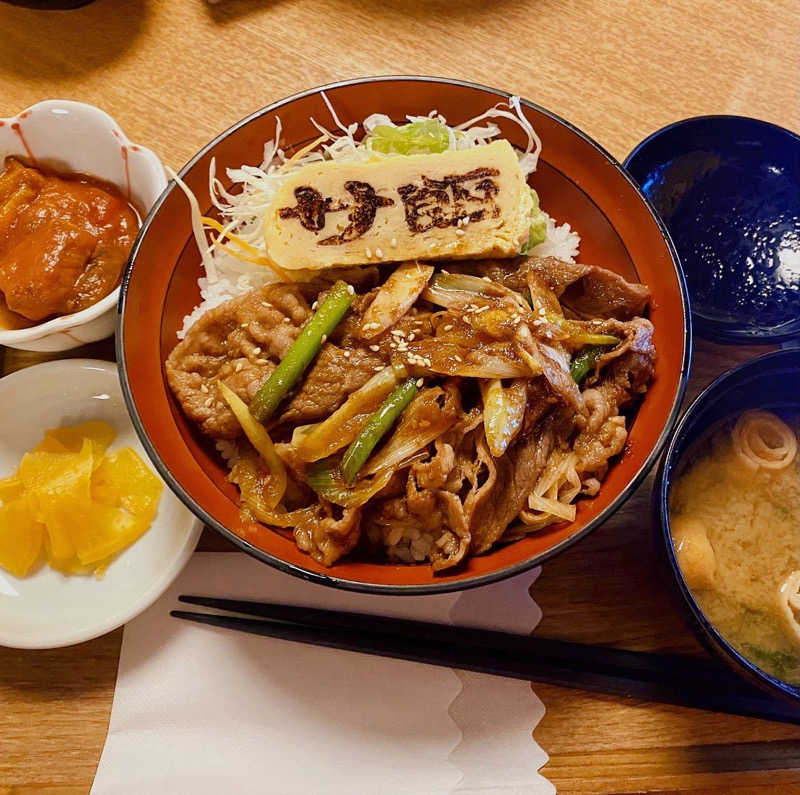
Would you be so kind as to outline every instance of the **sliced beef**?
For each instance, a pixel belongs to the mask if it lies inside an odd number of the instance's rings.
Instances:
[[[573,445],[573,449],[578,458],[576,470],[583,475],[590,474],[602,479],[607,472],[609,459],[622,452],[627,438],[625,418],[620,415],[614,415],[606,418],[597,430],[591,431],[585,430],[578,434]]]
[[[643,314],[650,299],[649,289],[644,285],[628,282],[616,273],[600,268],[593,267],[588,274],[573,282],[560,294],[559,299],[563,306],[582,318],[611,318],[626,320]]]
[[[207,312],[189,329],[184,340],[176,346],[166,361],[166,371],[170,386],[187,416],[198,425],[204,433],[217,439],[234,439],[241,435],[241,428],[218,391],[217,382],[223,380],[242,400],[249,403],[297,337],[311,310],[297,285],[271,284],[229,301]],[[390,359],[366,348],[349,348],[347,352],[330,343],[326,343],[282,412],[280,419],[305,424],[322,419],[339,407],[349,393],[360,387]]]
[[[579,414],[585,413],[585,407],[577,384],[570,373],[570,362],[566,351],[556,342],[549,345],[534,339],[528,328],[523,326],[519,344],[523,346],[528,353],[530,359],[537,367],[549,386],[551,391],[575,412]]]
[[[558,402],[558,398],[550,387],[544,375],[528,380],[527,389],[527,404],[521,432],[523,436],[529,434],[542,417]]]
[[[316,561],[325,566],[330,566],[354,548],[358,542],[360,534],[361,508],[337,509],[321,499],[319,504],[309,517],[304,517],[294,528],[294,537],[298,547],[309,554]]]
[[[621,411],[644,393],[654,373],[653,327],[639,315],[647,309],[648,290],[602,268],[567,263],[553,258],[518,257],[511,260],[452,263],[451,269],[493,279],[498,296],[486,297],[482,288],[446,310],[422,299],[384,333],[364,342],[358,333],[363,315],[377,295],[378,269],[308,275],[306,283],[266,286],[204,314],[166,363],[168,379],[186,414],[214,438],[236,438],[241,428],[218,394],[217,382],[223,380],[248,403],[284,355],[333,281],[343,277],[358,288],[349,311],[269,425],[290,480],[280,508],[291,512],[290,519],[253,510],[270,475],[247,442],[239,444],[240,457],[231,474],[250,513],[266,522],[293,524],[295,543],[320,563],[328,567],[362,543],[392,562],[429,562],[435,571],[458,565],[467,555],[485,552],[498,542],[518,537],[513,526],[555,449],[575,451],[584,494],[595,494],[612,458],[621,452],[627,440],[626,420]],[[418,455],[394,472],[385,487],[360,508],[346,510],[329,503],[307,488],[305,466],[288,440],[295,427],[325,419],[380,369],[398,360],[426,379],[425,388],[407,409],[377,453],[389,454],[408,438],[417,439]],[[485,437],[479,378],[522,378],[528,402],[520,431],[503,455],[492,456]],[[611,334],[621,342],[602,356],[580,386],[569,371],[570,357],[586,344],[590,334]],[[530,307],[508,290],[532,297]]]
[[[653,376],[656,354],[652,338],[654,329],[651,323],[643,318],[637,318],[626,323],[620,331],[623,343],[599,359],[597,365],[601,373],[607,373],[607,377],[615,382],[627,392],[627,399],[618,401],[618,405],[622,405],[632,398],[640,396],[646,391]]]
[[[625,323],[616,322],[603,330],[621,337],[624,341],[598,361],[597,369],[587,380],[588,388],[584,390],[583,396],[588,412],[588,417],[572,444],[578,458],[577,470],[584,476],[589,474],[601,479],[606,475],[610,458],[622,452],[628,435],[624,416],[619,411],[639,398],[646,390],[652,378],[655,355],[652,339],[652,325],[642,317]]]
[[[309,305],[294,285],[271,284],[230,300],[202,315],[187,332],[185,339],[176,346],[167,359],[165,366],[170,386],[188,418],[197,424],[204,433],[219,439],[235,439],[240,433],[240,427],[229,408],[218,393],[216,382],[222,380],[245,401],[249,402],[296,338],[310,313]]]
[[[564,307],[580,318],[612,318],[626,320],[644,313],[650,298],[650,291],[645,285],[629,282],[619,275],[605,268],[565,262],[554,257],[519,257],[508,260],[486,260],[459,266],[463,271],[489,277],[516,291],[523,291],[528,285],[528,273],[534,273],[542,284],[554,293]]]
[[[305,374],[299,388],[290,399],[280,416],[279,421],[305,424],[318,421],[329,416],[341,405],[349,394],[364,385],[379,369],[388,364],[389,359],[366,348],[349,348],[345,351],[330,343],[326,343],[313,364]]]
[[[557,438],[568,436],[573,426],[565,414],[547,416],[525,437],[521,438],[502,456],[495,460],[496,476],[494,486],[472,515],[470,523],[471,539],[470,552],[476,554],[487,551],[505,532],[508,526],[525,506],[528,497],[545,466]]]

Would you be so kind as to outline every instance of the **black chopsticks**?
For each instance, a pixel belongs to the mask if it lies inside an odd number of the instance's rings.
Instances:
[[[800,724],[800,708],[777,699],[740,679],[719,662],[676,655],[645,653],[500,632],[354,613],[249,601],[180,595],[180,602],[255,617],[250,618],[177,610],[170,611],[173,617],[224,628],[292,641],[569,687],[645,700]]]

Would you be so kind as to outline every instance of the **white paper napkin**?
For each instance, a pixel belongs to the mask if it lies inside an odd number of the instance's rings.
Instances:
[[[494,628],[529,634],[542,616],[528,592],[538,570],[498,584],[457,594],[413,597],[373,596],[344,592],[300,581],[236,552],[196,554],[168,593],[125,628],[109,731],[92,790],[93,795],[272,793],[286,795],[379,793],[383,795],[456,793],[516,795],[556,791],[537,771],[548,759],[531,735],[545,710],[528,683],[272,639],[192,624],[168,617],[180,592],[280,602]]]

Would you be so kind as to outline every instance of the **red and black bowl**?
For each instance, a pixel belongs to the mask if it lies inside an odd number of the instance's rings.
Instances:
[[[556,525],[468,560],[457,569],[434,574],[428,565],[396,565],[354,556],[326,569],[298,549],[289,534],[265,529],[256,540],[245,540],[236,488],[226,480],[226,466],[213,447],[182,414],[167,385],[163,363],[174,345],[184,317],[201,301],[197,281],[202,275],[199,255],[192,234],[189,208],[184,195],[172,181],[148,216],[136,242],[121,290],[117,348],[124,394],[136,428],[157,469],[169,485],[198,517],[251,555],[282,570],[319,583],[373,593],[416,594],[458,590],[499,580],[538,565],[585,536],[613,513],[635,489],[652,466],[675,422],[687,379],[691,347],[690,322],[685,284],[668,234],[642,194],[618,163],[587,135],[545,109],[523,100],[523,111],[542,139],[543,150],[537,171],[529,178],[545,209],[560,222],[567,222],[581,235],[581,261],[610,268],[630,280],[646,283],[652,291],[651,313],[657,357],[654,380],[631,425],[628,443],[595,498],[580,501],[575,522]],[[276,118],[281,117],[283,148],[290,153],[319,135],[310,118],[331,119],[320,92],[324,91],[344,124],[360,121],[372,113],[381,112],[398,121],[436,109],[452,123],[464,122],[510,96],[502,91],[448,79],[423,77],[376,77],[343,82],[301,93],[257,111],[211,141],[179,173],[205,210],[211,207],[208,176],[210,159],[215,158],[218,177],[229,168],[262,162],[264,143],[274,137]],[[501,132],[514,145],[524,149],[524,135],[518,126],[500,119]]]

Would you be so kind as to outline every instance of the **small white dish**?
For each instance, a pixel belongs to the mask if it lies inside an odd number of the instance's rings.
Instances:
[[[116,185],[135,207],[143,220],[167,184],[163,166],[154,153],[145,147],[133,143],[126,137],[112,117],[92,105],[66,100],[48,100],[36,104],[10,118],[0,118],[0,167],[7,156],[17,156],[33,164],[39,164],[55,170],[86,174]],[[110,336],[114,332],[119,287],[93,305],[77,313],[58,317],[29,328],[13,330],[0,330],[0,345],[28,350],[50,352],[63,351]]]
[[[109,565],[104,577],[64,575],[44,564],[22,580],[0,568],[0,645],[21,648],[55,648],[85,641],[116,629],[150,606],[173,582],[193,552],[203,526],[166,486],[154,522],[148,531]],[[131,445],[144,460],[148,460],[127,414],[119,383],[116,364],[101,361],[72,359],[43,363],[11,374],[0,380],[0,478],[15,472],[23,454],[35,447],[46,429],[91,420],[106,420],[118,433],[112,449]]]

